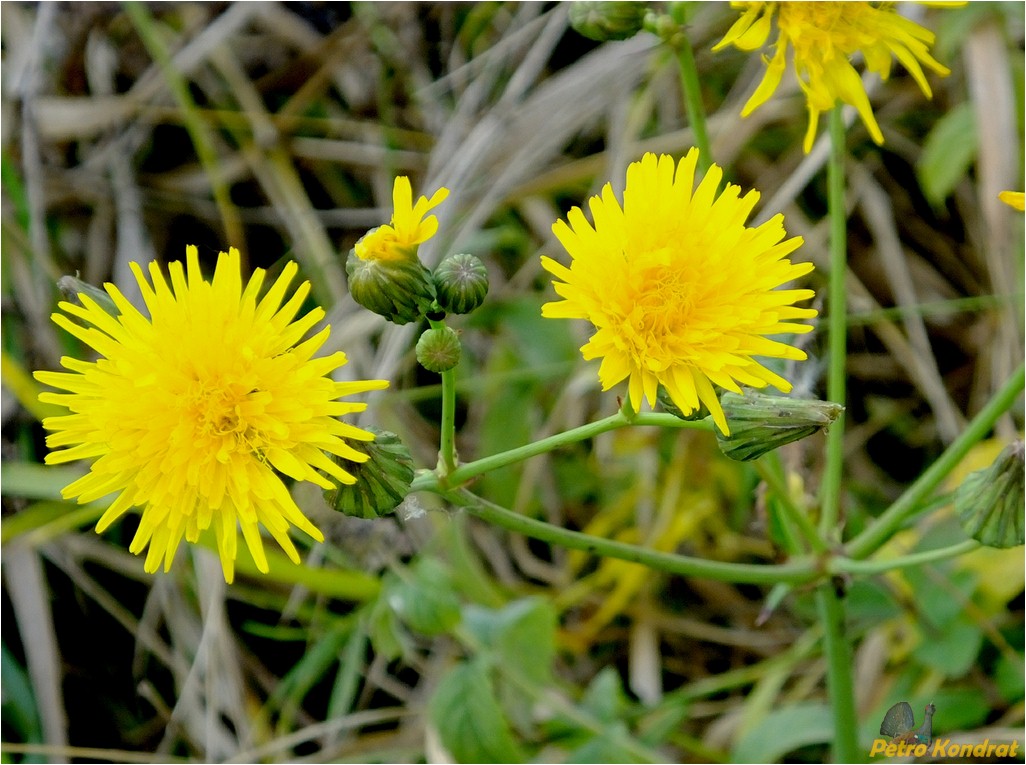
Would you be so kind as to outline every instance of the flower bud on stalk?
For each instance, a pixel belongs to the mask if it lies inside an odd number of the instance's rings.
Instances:
[[[954,508],[964,531],[972,538],[989,547],[1006,548],[1022,545],[1024,541],[1024,515],[1026,511],[1024,469],[1024,442],[1019,440],[1006,447],[989,468],[971,473],[955,491]]]
[[[804,438],[832,424],[843,411],[843,407],[835,403],[816,400],[808,400],[766,395],[751,391],[742,396],[728,391],[722,395],[720,401],[730,429],[730,435],[725,436],[718,430],[716,435],[721,451],[730,458],[739,461],[753,460],[781,446]]]
[[[377,518],[392,512],[407,496],[415,474],[412,458],[409,451],[396,434],[372,428],[365,428],[374,434],[374,441],[360,445],[361,450],[370,458],[364,463],[344,462],[345,468],[357,479],[354,484],[341,486],[324,492],[326,501],[336,510],[350,516],[368,519]]]
[[[429,371],[440,373],[453,369],[459,363],[461,352],[461,346],[457,333],[449,327],[443,326],[426,330],[419,340],[416,347],[416,355],[419,363]]]
[[[578,0],[570,4],[569,19],[571,26],[581,35],[600,42],[611,40],[623,40],[631,37],[641,30],[647,9],[644,3],[619,1],[607,2],[593,2],[589,0]]]
[[[449,256],[436,267],[433,277],[438,302],[442,309],[449,313],[458,314],[467,314],[479,307],[484,302],[489,286],[487,269],[479,258],[471,254],[462,253]]]
[[[346,265],[350,293],[357,303],[399,325],[417,320],[430,309],[435,299],[435,290],[430,273],[415,257],[411,260],[367,260],[359,258],[353,249],[347,258]]]

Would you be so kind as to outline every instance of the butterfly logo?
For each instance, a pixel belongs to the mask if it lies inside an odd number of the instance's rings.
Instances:
[[[936,710],[935,706],[931,703],[926,706],[924,722],[919,728],[915,728],[915,721],[912,707],[904,700],[893,705],[886,713],[880,728],[880,734],[889,737],[892,743],[919,744],[929,745],[932,740],[932,718]]]

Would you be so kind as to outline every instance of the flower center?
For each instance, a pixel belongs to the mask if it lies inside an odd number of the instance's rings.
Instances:
[[[216,379],[207,381],[196,381],[184,397],[182,421],[197,446],[206,446],[208,454],[213,453],[219,461],[225,462],[231,454],[238,451],[253,452],[265,439],[247,420],[250,398],[255,391],[249,390],[243,385]]]
[[[636,281],[639,287],[631,296],[630,302],[623,307],[621,328],[626,351],[636,358],[641,359],[653,371],[666,369],[676,361],[682,351],[680,335],[689,324],[699,297],[696,293],[697,280],[694,275],[678,267],[666,265],[654,265],[636,274]]]

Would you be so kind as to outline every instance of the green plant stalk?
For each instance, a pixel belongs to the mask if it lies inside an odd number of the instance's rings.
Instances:
[[[200,116],[185,79],[174,66],[171,56],[145,3],[133,2],[124,3],[125,10],[149,54],[158,65],[170,91],[182,110],[182,120],[193,144],[199,161],[210,180],[213,196],[224,226],[224,233],[229,243],[243,245],[244,233],[239,216],[230,198],[228,187],[223,178],[209,128]]]
[[[827,399],[843,406],[846,398],[846,244],[847,240],[844,172],[846,135],[841,106],[836,104],[830,113],[829,128],[831,151],[828,166],[828,209],[830,228],[830,266],[828,296],[828,326],[829,362],[827,382]],[[823,648],[827,663],[827,683],[834,723],[833,758],[835,762],[858,762],[857,730],[851,649],[845,635],[844,603],[830,582],[822,582],[816,590],[817,609],[823,629]],[[844,417],[843,411],[828,431],[824,474],[821,486],[820,534],[824,539],[840,541],[838,526],[843,465]]]
[[[887,541],[920,506],[930,494],[959,463],[973,446],[988,434],[997,420],[1014,404],[1024,387],[1024,368],[1021,364],[1005,384],[976,416],[957,439],[951,443],[941,456],[886,510],[872,522],[869,526],[846,545],[847,555],[854,559],[861,559],[869,556]]]
[[[973,539],[969,539],[949,546],[911,554],[894,559],[870,561],[858,560],[842,557],[831,560],[827,567],[831,573],[845,573],[863,575],[870,575],[883,573],[903,568],[908,568],[960,556],[981,547],[980,543]]]
[[[628,418],[621,411],[606,418],[565,431],[516,448],[461,465],[443,477],[431,472],[422,473],[416,477],[409,492],[424,491],[441,491],[458,486],[484,473],[548,452],[565,445],[590,438],[605,432],[631,425],[646,425],[711,431],[713,427],[710,418],[694,421],[682,420],[667,413],[637,413]],[[443,423],[445,418],[445,379],[443,375]],[[451,394],[454,398],[454,385]]]
[[[445,499],[484,521],[536,539],[601,556],[615,558],[644,565],[652,569],[682,576],[691,576],[735,583],[774,584],[781,582],[800,584],[810,582],[820,575],[820,562],[811,558],[797,558],[786,563],[769,565],[720,562],[655,551],[648,548],[589,535],[530,518],[490,502],[464,488],[442,494]]]
[[[677,58],[681,79],[682,91],[685,107],[694,135],[695,144],[699,150],[698,168],[703,174],[709,169],[713,160],[701,94],[701,87],[693,50],[686,34],[682,30],[676,48]]]
[[[845,637],[845,616],[843,603],[831,583],[825,582],[816,589],[816,598],[820,624],[824,629],[823,642],[827,665],[827,681],[831,709],[834,720],[833,761],[841,763],[860,761],[857,739],[857,720],[854,695],[851,652],[849,644]]]
[[[441,482],[449,486],[454,483],[452,476],[457,470],[457,455],[455,447],[455,401],[456,389],[455,368],[441,372],[442,388],[442,412],[440,428],[440,443],[438,469],[438,475]],[[428,319],[431,329],[442,329],[446,327],[444,320],[434,320]]]
[[[828,209],[830,228],[830,264],[828,298],[828,322],[829,364],[827,378],[827,399],[843,406],[846,398],[846,294],[845,290],[846,262],[846,219],[844,167],[845,157],[845,128],[840,105],[830,111],[829,124],[831,151],[828,167]],[[826,460],[821,488],[821,511],[819,529],[822,536],[829,539],[836,530],[839,516],[843,462],[843,445],[845,417],[843,411],[827,433]]]

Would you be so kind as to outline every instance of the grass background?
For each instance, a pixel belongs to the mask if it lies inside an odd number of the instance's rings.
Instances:
[[[691,145],[674,58],[649,35],[600,45],[567,28],[567,6],[547,3],[318,3],[32,4],[2,5],[3,753],[4,761],[631,761],[822,761],[831,734],[812,595],[798,590],[770,609],[765,588],[667,576],[554,548],[479,524],[427,497],[412,497],[393,518],[366,522],[334,515],[308,486],[295,487],[297,499],[329,540],[304,551],[303,567],[275,560],[267,577],[240,560],[237,584],[225,587],[213,552],[183,547],[169,575],[148,576],[127,549],[137,521],[127,517],[101,538],[91,528],[104,508],[63,503],[58,491],[80,467],[42,469],[44,408],[28,373],[84,351],[49,321],[62,274],[133,290],[127,263],[177,259],[194,243],[208,263],[230,244],[273,273],[295,258],[333,328],[328,350],[345,349],[349,377],[391,379],[358,422],[399,432],[421,466],[435,465],[439,379],[416,366],[416,326],[395,327],[353,304],[345,289],[344,256],[364,231],[389,219],[393,176],[411,175],[416,195],[447,186],[438,235],[420,249],[429,266],[450,252],[471,251],[486,261],[492,286],[484,308],[455,322],[465,341],[457,410],[458,448],[465,459],[480,457],[614,412],[616,396],[599,392],[595,367],[579,359],[585,323],[541,321],[538,307],[552,295],[538,255],[559,253],[550,224],[609,180],[620,191],[625,165],[647,151],[683,154]],[[933,54],[952,69],[928,102],[903,70],[869,88],[887,144],[877,148],[856,120],[849,133],[849,390],[844,507],[847,533],[856,532],[922,472],[1023,359],[1023,216],[997,201],[998,191],[1023,188],[1023,5],[981,2],[958,8],[903,9],[939,34]],[[1023,740],[1023,550],[1015,548],[845,583],[862,743],[868,748],[885,710],[897,700],[936,705],[935,734],[963,742]],[[753,469],[722,458],[708,434],[619,431],[488,475],[474,489],[523,513],[596,534],[722,560],[772,561],[781,554]],[[758,57],[709,51],[737,15],[724,3],[697,3],[689,15],[715,156],[733,181],[764,194],[754,220],[782,211],[788,231],[807,240],[795,257],[818,264],[809,284],[823,293],[826,261],[825,145],[803,155],[804,101],[792,79],[749,119],[737,115],[763,72]],[[949,507],[940,503],[884,549],[893,555],[961,539]],[[782,452],[797,487],[815,496],[823,442],[812,438]],[[806,346],[812,358],[789,372],[800,395],[822,395],[822,335],[815,332]],[[1020,406],[972,456],[982,468],[1023,427]]]

